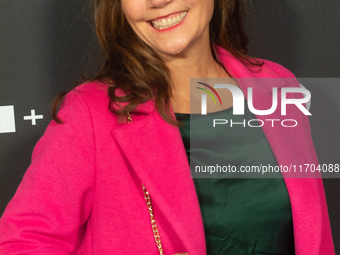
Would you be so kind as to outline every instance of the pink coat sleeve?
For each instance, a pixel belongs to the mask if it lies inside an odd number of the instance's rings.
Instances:
[[[55,255],[71,254],[80,243],[87,221],[91,212],[91,206],[94,189],[95,160],[94,137],[90,113],[79,92],[74,90],[66,96],[58,116],[63,120],[65,124],[58,124],[52,121],[35,147],[32,158],[32,162],[24,176],[22,181],[0,220],[0,255],[6,255],[16,254]]]

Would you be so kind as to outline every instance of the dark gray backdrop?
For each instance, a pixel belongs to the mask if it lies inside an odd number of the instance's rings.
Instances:
[[[99,60],[96,40],[91,21],[89,3],[84,0],[15,0],[1,0],[0,5],[0,107],[14,105],[16,132],[10,133],[0,133],[0,215],[13,195],[29,163],[33,147],[51,119],[49,112],[49,104],[54,96],[73,85],[79,80],[81,74],[98,66]],[[340,2],[333,0],[316,1],[276,0],[256,0],[249,6],[247,26],[250,36],[250,55],[278,62],[292,71],[299,78],[331,77],[339,78],[340,62],[340,21]],[[317,153],[321,163],[340,163],[340,140],[337,130],[340,118],[340,103],[336,96],[340,94],[340,86],[330,86],[311,86],[312,99],[311,118],[312,133]],[[340,253],[340,229],[339,220],[340,206],[338,196],[340,190],[339,179],[324,179],[325,187],[336,251]],[[30,120],[24,120],[23,117],[31,115],[31,109],[38,115],[43,115],[43,119],[38,119],[35,126]]]

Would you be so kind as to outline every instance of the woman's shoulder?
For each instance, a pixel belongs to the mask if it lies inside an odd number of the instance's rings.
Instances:
[[[238,58],[228,51],[220,47],[219,46],[218,52],[222,62],[235,78],[291,78],[295,78],[294,74],[289,70],[283,66],[275,62],[259,58],[256,58],[248,56],[249,60],[251,60],[248,64]],[[251,62],[257,62],[258,65],[251,64]]]
[[[261,72],[267,73],[277,77],[278,78],[292,78],[296,79],[295,75],[288,69],[280,64],[269,60],[258,58],[256,58],[256,60],[263,64],[260,71]]]
[[[65,105],[74,104],[72,103],[84,104],[91,108],[104,106],[107,107],[110,99],[108,95],[108,85],[100,81],[97,80],[85,82],[77,86],[68,92],[65,97],[61,105],[62,109]]]
[[[58,113],[58,117],[64,122],[64,119],[71,121],[76,121],[74,116],[84,115],[93,120],[99,121],[100,119],[105,120],[114,119],[114,114],[110,111],[109,107],[110,99],[108,95],[108,90],[109,86],[106,84],[96,80],[97,81],[92,81],[83,83],[77,86],[68,92],[64,98],[60,106]]]
[[[99,98],[103,100],[104,99],[109,99],[108,94],[108,90],[109,86],[106,84],[98,80],[94,80],[96,81],[88,81],[81,84],[72,89],[68,94],[68,97],[81,97],[86,100],[96,100]]]

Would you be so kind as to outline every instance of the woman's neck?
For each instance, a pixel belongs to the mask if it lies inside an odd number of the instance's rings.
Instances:
[[[190,113],[190,78],[228,78],[230,77],[223,67],[218,64],[214,59],[210,49],[210,47],[205,47],[206,51],[192,52],[188,52],[185,56],[165,61],[171,73],[172,79],[172,96],[171,101],[174,112]]]

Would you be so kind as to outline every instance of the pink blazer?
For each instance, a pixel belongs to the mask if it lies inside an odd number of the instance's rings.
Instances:
[[[14,197],[8,205],[0,221],[0,255],[18,254],[57,255],[75,254],[79,255],[146,254],[158,254],[150,223],[149,213],[143,196],[142,183],[146,186],[150,194],[165,254],[170,254],[187,252],[191,255],[206,255],[205,239],[199,205],[179,129],[165,122],[154,109],[151,101],[137,107],[141,114],[131,116],[134,121],[130,124],[118,124],[116,118],[108,109],[109,99],[107,95],[107,86],[98,82],[92,82],[78,87],[68,94],[59,113],[64,124],[60,125],[52,121],[34,149],[31,163]],[[289,193],[292,209],[296,255],[334,255],[334,251],[322,179],[300,179],[284,178]],[[291,164],[318,163],[311,138],[308,119],[292,109],[291,115],[299,121],[299,127],[292,129],[262,127],[279,164]],[[260,72],[251,72],[228,52],[221,50],[220,55],[222,62],[233,77],[255,78],[268,77],[294,77],[291,73],[280,65],[267,61]],[[259,90],[256,96],[259,100],[258,107],[264,109],[271,103],[270,88]],[[274,112],[272,118],[282,118]],[[246,92],[246,87],[240,84],[242,91]]]

